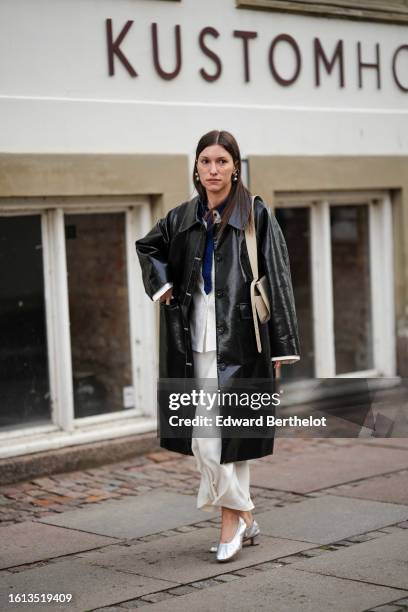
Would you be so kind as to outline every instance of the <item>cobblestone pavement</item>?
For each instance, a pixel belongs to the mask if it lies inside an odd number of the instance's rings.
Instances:
[[[300,562],[311,562],[316,559],[333,559],[333,554],[348,550],[360,552],[364,559],[364,545],[401,541],[408,536],[408,513],[403,520],[389,521],[385,519],[376,526],[323,544],[312,539],[269,534],[269,542],[303,542],[303,549],[278,556],[272,550],[264,558],[259,552],[237,567],[220,564],[208,574],[204,573],[200,579],[176,576],[156,576],[142,568],[156,566],[155,549],[167,540],[192,537],[191,542],[198,541],[200,532],[208,530],[210,539],[215,537],[214,528],[219,528],[220,516],[168,529],[161,529],[142,537],[119,539],[68,554],[61,552],[54,558],[45,557],[38,561],[6,566],[0,573],[0,580],[29,580],[32,572],[61,572],[64,563],[86,563],[88,569],[102,567],[111,573],[112,585],[120,576],[154,582],[135,597],[105,595],[102,606],[96,594],[91,603],[54,608],[80,611],[91,610],[120,611],[145,607],[152,611],[206,609],[206,598],[220,591],[233,602],[228,610],[247,610],[239,590],[243,585],[254,593],[254,600],[265,606],[265,592],[254,586],[262,573],[265,577],[264,585],[273,584],[276,576],[280,585],[293,570],[298,575],[322,579],[324,583],[322,593],[315,594],[315,603],[309,601],[305,610],[326,610],[323,593],[333,587],[330,579],[344,582],[344,607],[334,606],[334,610],[357,610],[361,612],[395,612],[408,609],[408,578],[395,584],[384,569],[384,579],[345,576],[340,562],[338,572],[311,570],[301,571]],[[184,456],[163,450],[130,460],[83,471],[58,474],[0,487],[0,527],[40,524],[39,519],[52,518],[74,509],[104,507],[105,502],[112,499],[122,500],[152,493],[155,489],[196,496],[200,479],[194,457]],[[367,461],[367,452],[384,458],[384,469],[373,470],[371,465],[351,471],[346,479],[333,477],[330,486],[314,487],[299,493],[299,487],[273,488],[273,479],[262,486],[250,486],[256,513],[265,513],[276,508],[298,508],[297,504],[315,499],[323,501],[334,495],[338,499],[367,504],[373,507],[408,509],[408,497],[388,504],[387,489],[394,481],[408,489],[408,446],[405,440],[306,439],[280,438],[275,441],[275,454],[251,462],[251,470],[265,475],[265,467],[286,466],[300,460],[306,466],[317,458],[324,464],[326,458],[338,452],[340,456],[362,456],[361,462]],[[141,569],[122,569],[111,560],[109,555],[132,550],[146,550],[146,560],[140,557]],[[283,609],[300,612],[296,597],[313,598],[312,587],[305,585],[305,591],[295,596],[291,590],[281,594],[289,604]],[[347,588],[357,582],[362,590],[361,602],[376,602],[359,607],[359,596],[348,594]],[[404,562],[408,567],[408,558],[401,560],[401,552],[387,560],[400,569]],[[377,503],[370,495],[372,490],[383,492]],[[108,556],[108,562],[99,561],[98,552]],[[78,533],[77,528],[65,524],[65,529],[74,529]],[[376,590],[362,595],[365,588]],[[26,606],[26,610],[39,608]],[[197,599],[197,593],[204,594]]]
[[[194,457],[184,456],[163,450],[125,461],[83,471],[56,474],[10,485],[0,486],[0,523],[4,525],[45,517],[109,499],[118,499],[131,495],[137,495],[165,485],[180,493],[196,495],[199,479]],[[276,460],[282,461],[294,453],[303,454],[318,449],[349,446],[356,442],[343,439],[286,439],[282,438],[276,441],[276,450],[273,455],[251,462],[252,465],[272,462]],[[276,500],[276,505],[281,501],[304,497],[251,487],[256,508],[260,509],[259,502],[261,498]]]

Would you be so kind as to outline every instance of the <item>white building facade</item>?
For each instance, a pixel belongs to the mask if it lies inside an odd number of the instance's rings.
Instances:
[[[155,430],[157,355],[157,307],[145,296],[134,244],[168,210],[195,195],[191,179],[197,140],[206,132],[218,128],[232,132],[240,145],[247,185],[274,209],[289,246],[302,346],[302,360],[286,374],[295,382],[315,378],[408,375],[408,8],[405,2],[351,1],[215,0],[84,0],[80,3],[64,0],[3,0],[0,6],[0,445],[2,458]]]

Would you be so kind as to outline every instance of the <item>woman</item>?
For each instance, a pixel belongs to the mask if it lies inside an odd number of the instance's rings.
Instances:
[[[230,132],[214,130],[204,135],[197,144],[193,179],[198,196],[170,210],[136,246],[146,292],[151,299],[160,301],[160,347],[159,378],[211,379],[216,381],[218,390],[226,386],[231,379],[274,379],[273,362],[276,368],[282,363],[295,363],[299,358],[299,339],[287,248],[280,228],[269,208],[258,196],[254,203],[254,220],[251,214],[251,196],[241,180],[241,159],[238,144]],[[200,437],[199,429],[195,427],[185,439],[161,436],[161,446],[174,451],[195,456],[201,477],[196,506],[205,511],[222,510],[222,524],[219,544],[211,549],[217,552],[217,561],[231,560],[240,549],[244,540],[254,541],[260,530],[251,512],[254,508],[249,489],[249,460],[273,453],[274,438],[227,438],[215,427],[213,437]],[[257,347],[250,295],[250,285],[253,278],[244,232],[246,225],[255,223],[256,230],[259,276],[267,275],[271,316],[269,322],[259,325],[262,353]],[[206,412],[205,406],[197,409],[197,414]],[[221,409],[215,405],[214,409],[218,414]]]

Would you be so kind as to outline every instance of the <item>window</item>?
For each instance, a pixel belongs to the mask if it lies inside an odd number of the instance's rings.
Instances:
[[[0,216],[0,272],[1,284],[0,309],[0,431],[6,431],[25,425],[36,425],[46,423],[51,419],[51,402],[49,382],[49,366],[47,350],[46,305],[45,306],[41,214],[28,214],[17,216]]]
[[[395,376],[395,329],[393,296],[394,292],[392,258],[392,243],[391,202],[387,192],[369,193],[345,192],[341,194],[276,194],[274,211],[287,242],[298,318],[301,347],[301,360],[296,366],[284,372],[285,378],[328,378],[338,376],[364,377],[375,376]]]
[[[154,408],[155,357],[151,349],[153,342],[153,310],[145,296],[133,242],[151,227],[150,201],[143,196],[125,196],[104,198],[20,198],[0,201],[0,274],[2,289],[0,300],[0,395],[1,399],[0,434],[33,426],[45,428],[55,427],[70,432],[81,424],[100,423],[137,416],[151,416]]]

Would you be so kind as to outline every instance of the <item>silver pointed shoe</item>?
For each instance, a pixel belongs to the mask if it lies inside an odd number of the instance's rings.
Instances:
[[[246,528],[243,537],[243,542],[250,540],[251,545],[254,545],[254,541],[256,537],[260,534],[260,529],[258,524],[254,518],[251,526],[247,527]],[[210,551],[216,553],[218,548],[218,544],[215,544],[211,546]]]
[[[218,562],[223,562],[227,561],[232,560],[235,556],[242,548],[243,536],[246,528],[246,524],[242,517],[239,518],[238,526],[235,534],[232,539],[228,542],[224,543],[221,542],[218,544],[216,556]]]
[[[250,540],[252,546],[253,544],[254,546],[254,540],[260,533],[260,529],[258,524],[254,518],[251,526],[246,528],[244,533],[243,540],[243,541]]]

